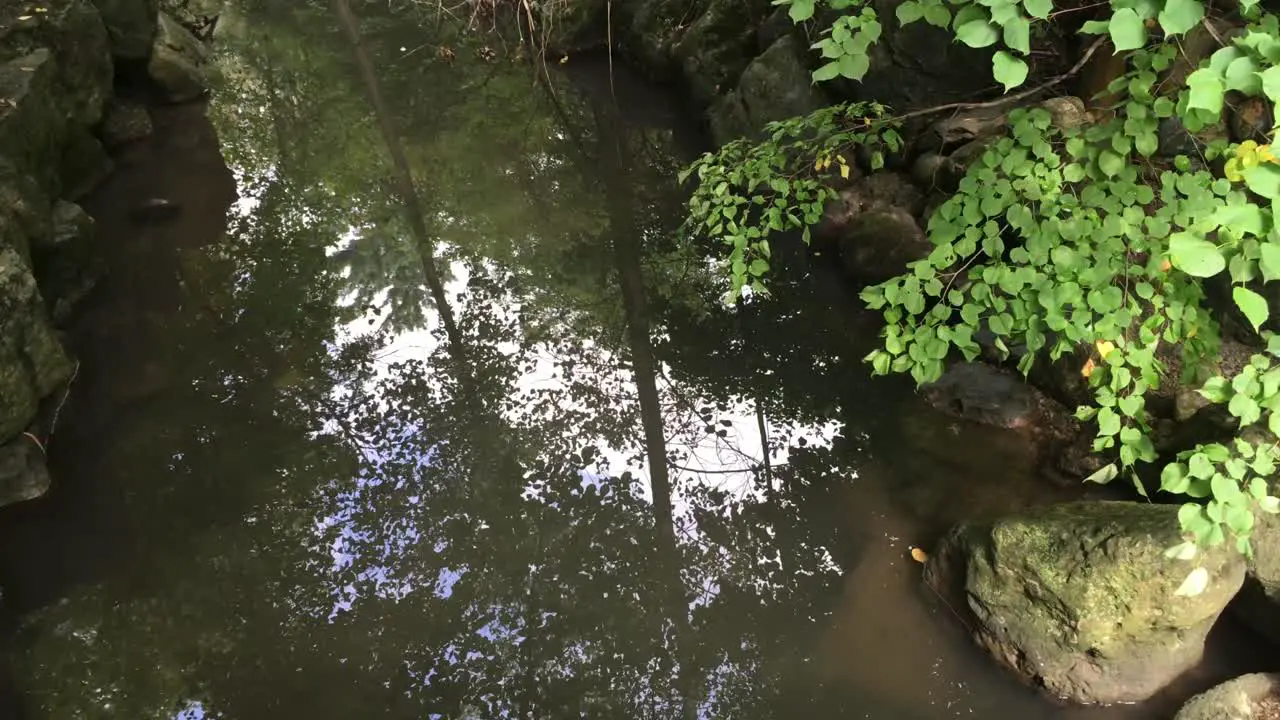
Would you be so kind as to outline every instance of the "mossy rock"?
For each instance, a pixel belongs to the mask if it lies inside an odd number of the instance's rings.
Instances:
[[[24,3],[15,3],[0,11],[0,61],[9,61],[45,49],[50,53],[53,67],[54,84],[58,89],[48,98],[72,124],[90,126],[100,121],[104,104],[111,93],[113,78],[113,66],[107,29],[94,5],[87,0],[63,0],[56,3],[48,3],[48,11],[41,13],[24,13]]]
[[[23,431],[36,415],[40,399],[52,392],[71,376],[72,362],[55,334],[28,263],[15,249],[0,244],[0,438],[9,439]]]
[[[926,570],[927,581],[945,596],[954,595],[970,613],[975,637],[997,660],[1056,697],[1085,704],[1140,701],[1149,698],[1201,660],[1206,634],[1244,582],[1245,560],[1226,545],[1201,555],[1192,563],[1164,558],[1165,550],[1180,542],[1177,505],[1087,501],[1039,508],[988,523],[961,525],[948,535]],[[1190,571],[1199,565],[1209,572],[1210,580],[1204,592],[1187,598],[1174,595]]]
[[[826,96],[812,84],[804,56],[808,49],[794,36],[787,35],[775,41],[763,54],[754,59],[742,74],[736,88],[716,100],[709,112],[713,137],[718,145],[739,137],[762,134],[767,123],[810,113],[828,104]]]

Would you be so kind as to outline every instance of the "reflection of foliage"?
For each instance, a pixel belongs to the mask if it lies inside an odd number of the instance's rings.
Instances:
[[[710,423],[697,408],[768,389],[718,346],[736,333],[732,320],[708,312],[714,298],[698,252],[671,240],[669,176],[678,163],[664,130],[596,126],[600,114],[561,83],[555,96],[532,91],[524,71],[399,57],[406,25],[375,14],[366,24],[441,251],[459,273],[455,311],[469,366],[460,370],[445,343],[387,366],[374,359],[398,331],[421,328],[432,308],[412,294],[421,284],[401,201],[389,189],[381,142],[328,18],[309,4],[285,10],[239,5],[252,34],[230,39],[234,100],[213,109],[247,200],[224,243],[189,256],[183,278],[206,307],[173,326],[174,364],[191,366],[191,381],[123,427],[108,473],[164,477],[166,492],[142,493],[130,520],[144,539],[130,562],[144,573],[97,583],[34,622],[25,673],[36,707],[50,717],[93,716],[101,708],[86,686],[114,695],[121,718],[166,718],[190,700],[226,717],[361,717],[373,706],[386,716],[671,718],[699,702],[715,716],[770,716],[799,643],[791,631],[823,615],[835,567],[823,542],[833,521],[821,514],[839,474],[820,451],[768,468],[728,437],[710,437],[738,466],[722,478],[683,468],[673,478],[677,499],[674,552],[667,553],[639,470],[647,461],[611,242],[633,241],[651,311],[647,329],[657,342],[680,333],[690,347],[656,372],[667,457],[688,462]],[[616,227],[599,186],[573,158],[594,152],[605,132],[627,145],[636,172],[610,179],[635,218],[634,227]],[[371,306],[391,318],[374,332],[336,348],[335,337]],[[700,673],[696,697],[681,697],[681,674]],[[789,353],[751,351],[762,367]],[[773,447],[789,445],[784,429],[773,429]]]

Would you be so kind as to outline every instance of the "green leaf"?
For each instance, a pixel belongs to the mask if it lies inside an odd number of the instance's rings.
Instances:
[[[1236,286],[1231,293],[1236,305],[1246,317],[1256,332],[1266,322],[1269,316],[1269,311],[1267,302],[1261,295],[1243,286]]]
[[[1091,482],[1099,484],[1107,484],[1119,475],[1119,468],[1114,462],[1101,468],[1084,479],[1085,482]]]
[[[1053,7],[1052,0],[1023,0],[1023,5],[1029,15],[1038,19],[1047,19],[1052,11]]]
[[[1280,243],[1272,241],[1262,243],[1259,247],[1260,253],[1260,267],[1264,281],[1269,282],[1273,280],[1280,279]]]
[[[1003,84],[1006,92],[1020,85],[1025,81],[1028,74],[1028,66],[1024,61],[1003,50],[996,52],[993,58],[993,75],[996,80]]]
[[[1029,27],[1029,22],[1027,18],[1019,16],[1011,19],[1003,24],[1003,38],[1006,46],[1024,55],[1030,54]]]
[[[1147,39],[1147,32],[1141,17],[1131,8],[1122,8],[1113,14],[1108,24],[1108,30],[1116,52],[1137,49],[1145,46]]]
[[[1113,150],[1103,149],[1099,155],[1098,160],[1098,168],[1108,177],[1113,177],[1119,173],[1123,168],[1125,164],[1124,158]]]
[[[1176,494],[1181,494],[1185,493],[1190,484],[1191,479],[1187,472],[1187,468],[1180,463],[1171,463],[1163,469],[1161,476],[1161,490]]]
[[[1099,428],[1099,436],[1112,436],[1117,434],[1121,428],[1121,417],[1111,408],[1107,407],[1101,409],[1097,417]]]
[[[1232,61],[1227,67],[1224,74],[1226,90],[1239,91],[1250,96],[1255,95],[1262,91],[1262,82],[1257,70],[1257,64],[1251,57],[1243,56]]]
[[[996,27],[989,23],[987,19],[977,19],[967,22],[956,29],[955,34],[957,39],[972,48],[984,48],[996,43],[1000,37]]]
[[[1226,261],[1219,249],[1212,243],[1187,232],[1179,232],[1171,235],[1169,245],[1172,264],[1193,277],[1211,277],[1221,272],[1226,266]]]
[[[1164,7],[1158,15],[1157,20],[1167,35],[1177,35],[1185,33],[1198,24],[1204,18],[1204,9],[1202,3],[1198,0],[1166,0]]]
[[[1248,168],[1242,173],[1246,186],[1252,191],[1263,197],[1274,200],[1280,198],[1280,167],[1273,163],[1264,163]]]
[[[788,10],[788,14],[793,23],[800,23],[809,19],[813,16],[815,8],[815,0],[792,0]]]
[[[927,6],[924,12],[924,18],[927,23],[935,27],[946,28],[950,23],[952,18],[950,10],[941,1]]]
[[[837,62],[839,74],[846,78],[854,80],[861,80],[869,68],[869,56],[865,53],[857,53],[859,54],[846,55],[842,56]]]
[[[816,82],[823,82],[833,79],[839,75],[839,63],[834,62],[829,62],[815,70],[812,74],[812,79]]]
[[[924,15],[924,9],[921,3],[914,0],[905,0],[896,9],[895,14],[900,25],[907,25],[921,19]]]
[[[1189,90],[1187,104],[1188,109],[1199,109],[1216,114],[1222,111],[1225,89],[1221,78],[1207,67],[1195,71],[1188,76],[1186,82]]]
[[[1280,96],[1280,65],[1275,65],[1260,73],[1260,78],[1263,92],[1274,104]]]

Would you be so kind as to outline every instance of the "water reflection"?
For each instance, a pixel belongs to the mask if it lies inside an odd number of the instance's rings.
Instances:
[[[180,140],[200,122],[179,110],[161,112],[156,144],[134,157],[94,206],[115,244],[112,274],[75,330],[82,353],[103,368],[76,387],[76,418],[54,445],[64,482],[50,500],[17,510],[0,531],[9,554],[0,565],[9,622],[23,624],[13,655],[25,718],[227,718],[693,718],[1050,716],[1049,706],[992,670],[918,587],[904,550],[966,514],[1046,499],[1023,446],[934,418],[891,383],[870,383],[858,366],[860,329],[838,291],[793,273],[779,276],[776,301],[722,309],[718,277],[699,248],[677,241],[675,171],[687,156],[679,110],[620,76],[575,66],[537,75],[447,22],[359,2],[281,4],[238,0],[221,22],[224,85],[209,112],[239,191],[235,202],[206,191],[210,172]],[[110,211],[132,198],[185,191],[184,207],[233,205],[225,221],[186,211],[180,223],[141,231]],[[157,166],[180,175],[155,186]]]

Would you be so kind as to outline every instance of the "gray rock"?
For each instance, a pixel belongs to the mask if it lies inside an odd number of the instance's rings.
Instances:
[[[1263,145],[1269,141],[1268,136],[1274,125],[1274,115],[1269,103],[1261,98],[1247,98],[1233,92],[1234,97],[1230,98],[1227,110],[1228,126],[1233,140],[1240,142],[1252,140]]]
[[[41,293],[54,321],[61,322],[67,318],[76,305],[92,288],[100,276],[102,270],[94,242],[94,221],[79,205],[65,201],[57,201],[53,213],[53,232],[33,245],[32,252],[35,271]]]
[[[713,138],[718,145],[739,137],[753,136],[761,132],[766,123],[810,113],[827,104],[826,98],[812,83],[803,57],[807,50],[794,36],[786,35],[777,41],[747,67],[734,90],[718,98],[709,112]]]
[[[1069,96],[1062,96],[1042,101],[1038,106],[1050,112],[1052,125],[1063,130],[1077,129],[1089,124],[1091,120],[1085,104],[1080,98]]]
[[[204,45],[185,28],[167,14],[160,13],[158,30],[148,65],[148,73],[170,102],[186,102],[200,97],[209,89],[209,79],[207,64],[208,52]]]
[[[98,139],[85,128],[74,128],[64,141],[60,171],[62,196],[73,201],[78,201],[94,189],[114,171],[114,162]]]
[[[31,437],[20,435],[6,443],[0,444],[0,506],[8,505],[38,498],[47,491],[51,483],[43,450]]]
[[[682,76],[694,101],[708,108],[717,97],[735,87],[738,79],[757,52],[755,41],[755,28],[773,9],[768,0],[707,0],[697,3],[703,7],[701,14],[693,17],[679,34],[673,52]],[[668,11],[674,13],[673,17],[691,17],[687,8],[676,2]]]
[[[143,60],[149,57],[157,30],[157,19],[159,11],[159,0],[93,0],[98,8],[110,37],[111,52],[117,58],[129,60]]]
[[[1179,711],[1173,720],[1254,720],[1258,702],[1280,692],[1280,674],[1256,673],[1239,677],[1221,684],[1191,699]]]
[[[27,262],[12,248],[0,245],[0,438],[11,438],[26,428],[35,416],[40,399],[61,385],[72,374],[72,364],[54,331]]]
[[[917,148],[931,150],[944,153],[966,143],[977,140],[987,140],[1004,132],[1007,127],[1007,108],[984,108],[947,116],[930,124],[916,141]]]
[[[908,262],[928,255],[932,248],[915,218],[924,209],[924,196],[906,177],[894,172],[878,172],[855,180],[840,191],[824,210],[824,217],[814,230],[815,243],[822,247],[829,247],[838,253],[846,272],[852,278],[861,282],[878,282],[903,272]]]
[[[957,608],[965,610],[977,641],[996,659],[1027,680],[1068,701],[1090,704],[1139,701],[1149,698],[1202,659],[1205,636],[1240,587],[1245,573],[1243,558],[1227,545],[1200,555],[1194,563],[1164,558],[1166,549],[1181,542],[1176,505],[1114,502],[1078,502],[1035,509],[993,521],[961,525],[947,536],[926,567],[926,581]],[[1204,592],[1187,598],[1173,594],[1194,567],[1206,568],[1210,577]]]
[[[1259,510],[1255,512],[1256,523],[1251,535],[1254,556],[1248,561],[1248,575],[1243,588],[1233,607],[1234,612],[1251,627],[1274,642],[1280,642],[1280,516],[1271,515]],[[1271,490],[1272,494],[1280,493],[1280,485],[1273,484]]]
[[[108,105],[100,133],[104,145],[109,149],[115,149],[127,144],[149,137],[153,131],[153,125],[147,108],[140,104],[117,100],[113,100]]]

